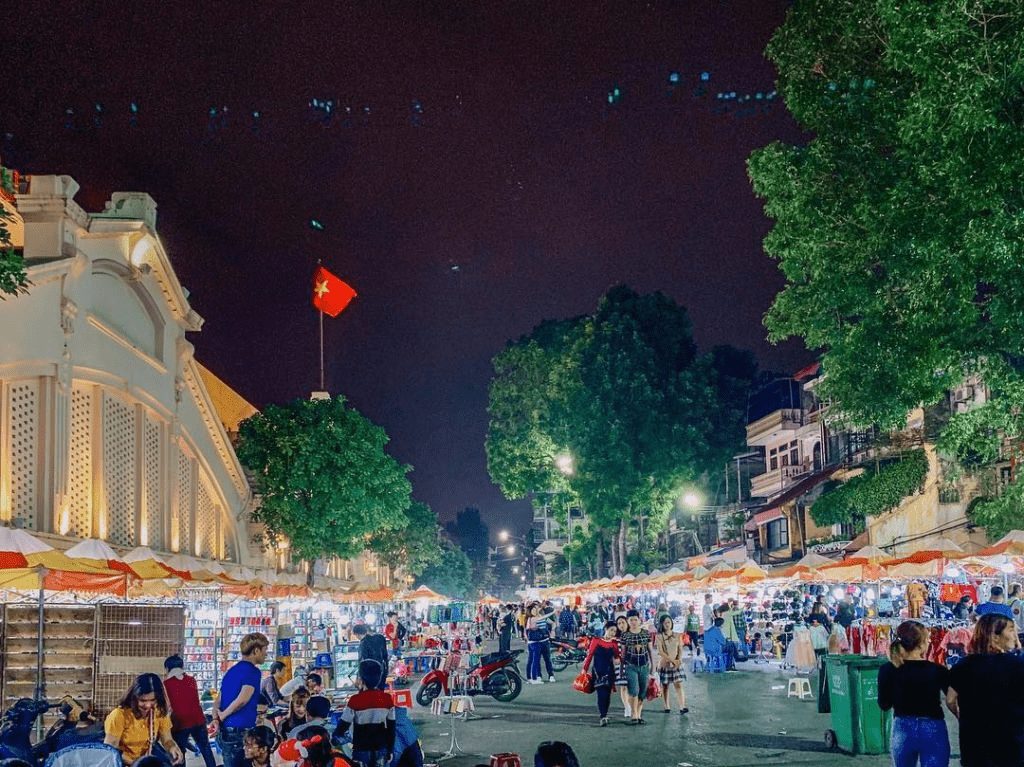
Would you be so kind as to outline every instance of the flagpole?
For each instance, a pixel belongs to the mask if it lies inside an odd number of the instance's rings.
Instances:
[[[325,380],[324,351],[324,325],[323,320],[324,312],[318,309],[319,319],[320,353],[320,391],[325,391]]]

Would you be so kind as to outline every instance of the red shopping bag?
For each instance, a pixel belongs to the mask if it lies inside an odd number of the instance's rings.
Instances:
[[[646,694],[646,700],[651,701],[661,697],[662,692],[659,680],[654,676],[650,676],[649,679]]]
[[[573,689],[582,693],[589,694],[594,692],[593,679],[591,675],[585,671],[581,671],[574,680],[573,685]]]

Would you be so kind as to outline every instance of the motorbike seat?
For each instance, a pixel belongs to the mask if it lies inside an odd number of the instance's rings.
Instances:
[[[122,767],[122,760],[121,753],[115,748],[103,743],[88,743],[71,746],[63,749],[49,756],[45,763],[45,767]]]

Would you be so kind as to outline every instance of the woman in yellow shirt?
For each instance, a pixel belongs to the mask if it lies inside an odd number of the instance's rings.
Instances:
[[[171,736],[171,725],[166,694],[160,677],[152,673],[144,673],[137,678],[120,703],[105,719],[105,743],[121,751],[124,764],[129,765],[142,756],[151,753],[158,740],[175,765],[184,763],[184,756]]]

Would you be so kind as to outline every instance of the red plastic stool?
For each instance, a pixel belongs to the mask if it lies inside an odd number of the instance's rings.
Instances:
[[[395,706],[410,709],[412,709],[412,697],[410,689],[397,689],[389,691]]]
[[[491,755],[489,763],[489,767],[521,767],[521,761],[518,753],[500,753]]]

